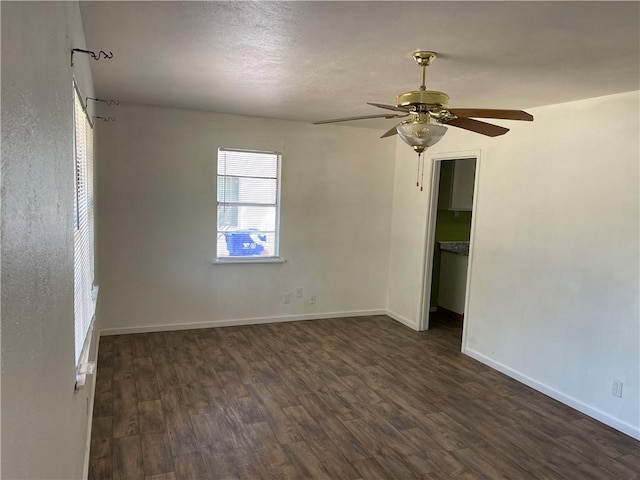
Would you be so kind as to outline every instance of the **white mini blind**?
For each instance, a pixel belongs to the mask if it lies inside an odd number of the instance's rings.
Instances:
[[[217,169],[217,257],[277,257],[279,245],[280,170],[281,166],[281,155],[276,152],[264,152],[228,149],[222,148],[218,150]]]
[[[74,83],[75,173],[74,244],[74,294],[75,356],[76,366],[80,367],[83,350],[88,348],[88,333],[91,327],[95,310],[94,275],[94,213],[93,190],[93,129],[85,113],[76,85]]]

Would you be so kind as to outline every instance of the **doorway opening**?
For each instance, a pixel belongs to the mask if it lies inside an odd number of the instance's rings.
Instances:
[[[476,174],[480,156],[478,152],[459,152],[454,154],[440,155],[433,158],[433,163],[431,186],[431,197],[426,236],[426,259],[422,310],[420,330],[444,326],[462,329],[462,346],[464,350],[464,329],[467,319],[467,294],[470,275],[473,229],[474,223],[473,218],[478,178]]]

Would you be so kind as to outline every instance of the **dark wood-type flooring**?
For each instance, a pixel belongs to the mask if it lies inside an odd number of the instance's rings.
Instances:
[[[103,337],[100,341],[90,458],[90,479],[369,479],[614,479],[640,479],[639,442],[541,394],[459,353],[462,329],[441,321],[428,332],[415,332],[384,316],[378,316]]]

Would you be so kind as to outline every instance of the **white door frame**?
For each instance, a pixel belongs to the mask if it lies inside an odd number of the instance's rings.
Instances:
[[[430,307],[434,249],[435,245],[435,236],[438,202],[441,161],[469,158],[476,158],[475,170],[474,189],[472,208],[472,217],[470,233],[470,240],[465,300],[462,344],[461,349],[464,353],[466,342],[466,328],[470,319],[468,315],[469,303],[469,287],[471,277],[476,218],[481,154],[480,150],[464,151],[431,154],[430,159],[433,165],[430,191],[431,195],[425,234],[425,259],[422,295],[418,331],[427,330],[429,326],[429,313]]]

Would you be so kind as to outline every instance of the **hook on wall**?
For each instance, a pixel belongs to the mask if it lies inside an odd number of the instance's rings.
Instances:
[[[107,100],[100,99],[91,97],[86,97],[86,102],[85,102],[88,106],[88,101],[91,100],[98,102],[102,102],[106,103],[109,108],[112,104],[119,105],[120,105],[120,102],[117,100],[111,99],[107,101]]]
[[[108,117],[95,116],[91,117],[94,119],[98,119],[102,120],[107,123],[111,122],[115,122],[116,119],[110,116]]]
[[[113,52],[107,52],[100,50],[97,54],[93,51],[86,50],[82,49],[74,48],[71,52],[71,67],[75,66],[74,65],[73,60],[73,56],[76,52],[88,54],[89,55],[96,60],[102,59],[100,58],[109,59],[113,58]]]

